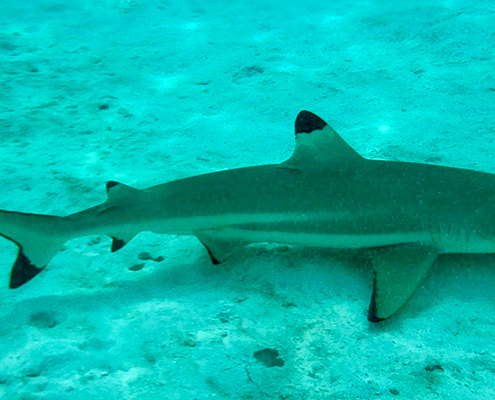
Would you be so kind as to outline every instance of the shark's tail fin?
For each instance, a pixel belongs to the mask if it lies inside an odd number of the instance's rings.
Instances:
[[[18,245],[19,251],[16,261],[12,269],[10,279],[10,288],[17,288],[30,280],[39,273],[41,272],[48,262],[70,237],[70,221],[63,217],[32,214],[4,211],[0,211],[0,235],[12,241]]]

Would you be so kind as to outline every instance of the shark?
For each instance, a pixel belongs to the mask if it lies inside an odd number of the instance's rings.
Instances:
[[[0,211],[0,235],[15,243],[19,250],[10,274],[10,288],[15,289],[25,284],[41,272],[66,241],[76,237],[103,234],[112,238],[111,252],[118,251],[141,231],[151,231],[158,234],[195,235],[205,247],[212,262],[219,265],[240,249],[250,244],[272,242],[316,248],[353,249],[366,252],[373,278],[368,316],[370,323],[388,319],[404,306],[427,275],[439,255],[447,253],[495,253],[495,174],[465,169],[418,163],[366,159],[359,154],[325,121],[310,111],[301,111],[295,121],[295,149],[290,158],[280,163],[219,171],[176,180],[141,190],[113,181],[106,183],[107,199],[104,203],[67,216],[59,216]]]

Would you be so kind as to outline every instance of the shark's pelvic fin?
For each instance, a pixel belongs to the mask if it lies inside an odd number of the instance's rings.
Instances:
[[[229,240],[224,239],[219,236],[216,232],[212,230],[208,230],[196,234],[196,235],[200,242],[204,245],[213,264],[217,265],[225,261],[231,254],[237,250],[250,244],[249,242]]]
[[[290,166],[298,168],[303,168],[308,165],[325,168],[342,168],[343,165],[358,162],[363,162],[366,160],[354,150],[324,121],[319,117],[308,111],[301,111],[298,115],[295,122],[296,148],[291,158],[284,163]]]
[[[369,308],[368,320],[371,322],[377,322],[388,318],[405,304],[431,268],[437,256],[438,252],[434,247],[420,244],[403,244],[371,250],[373,267],[375,275],[372,298]]]

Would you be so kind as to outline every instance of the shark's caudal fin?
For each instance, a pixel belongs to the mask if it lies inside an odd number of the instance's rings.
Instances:
[[[45,267],[48,262],[70,237],[70,222],[65,218],[61,217],[3,211],[0,211],[0,235],[16,243],[19,248],[19,252],[10,277],[9,288],[17,288],[30,280],[39,273]]]
[[[11,273],[9,287],[17,288],[27,282],[40,273],[50,260],[68,239],[72,238],[78,227],[76,222],[79,215],[87,211],[83,211],[66,217],[32,214],[4,211],[0,211],[0,235],[12,241],[19,247],[19,252]],[[117,182],[109,181],[107,185],[107,200],[98,211],[102,213],[113,208],[115,204],[125,199],[132,199],[132,195],[138,192],[138,190]],[[125,236],[112,237],[112,251],[118,251],[132,238]]]

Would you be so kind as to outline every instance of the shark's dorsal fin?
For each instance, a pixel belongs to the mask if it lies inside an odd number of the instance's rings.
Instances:
[[[309,111],[301,111],[298,115],[295,122],[296,146],[295,150],[291,158],[284,163],[294,167],[303,168],[307,166],[321,167],[326,168],[334,166],[340,166],[365,160],[355,151],[322,119]]]
[[[99,214],[109,212],[116,207],[116,202],[120,200],[120,204],[124,200],[128,200],[134,196],[139,190],[131,187],[127,185],[114,181],[108,181],[106,185],[107,197],[107,202],[103,204]],[[115,236],[111,236],[112,242],[111,248],[111,252],[115,252],[119,250],[125,246],[134,236],[134,234],[128,235],[120,233],[120,234]]]
[[[136,189],[121,183],[113,181],[108,181],[106,185],[106,189],[108,198],[108,201],[112,201],[130,196],[139,191]]]

